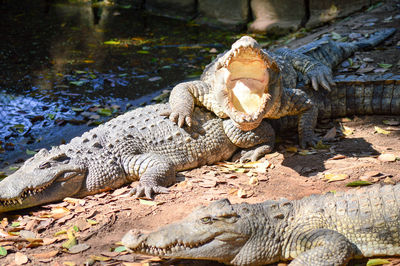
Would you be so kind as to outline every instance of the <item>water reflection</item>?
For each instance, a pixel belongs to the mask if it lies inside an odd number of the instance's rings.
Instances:
[[[0,158],[5,155],[4,148],[5,143],[29,143],[38,139],[49,131],[74,121],[85,121],[85,126],[92,120],[100,122],[126,110],[129,105],[140,106],[143,102],[147,102],[164,88],[191,77],[198,76],[205,65],[209,63],[216,52],[220,52],[231,43],[230,32],[206,28],[176,20],[151,16],[138,9],[118,6],[94,6],[89,2],[83,3],[72,1],[52,1],[6,0],[1,2],[4,10],[0,27],[3,36],[0,45],[0,57],[2,64],[0,84]],[[110,116],[101,115],[103,119],[89,119],[81,114],[87,112],[97,114],[99,109],[111,110]],[[115,110],[110,106],[119,106]],[[212,48],[214,53],[209,53]]]

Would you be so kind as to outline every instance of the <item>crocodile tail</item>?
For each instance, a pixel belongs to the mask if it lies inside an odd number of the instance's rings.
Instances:
[[[332,40],[327,36],[298,48],[294,51],[307,55],[323,63],[329,67],[333,68],[341,62],[352,55],[356,51],[362,49],[368,49],[373,47],[392,35],[396,30],[395,28],[389,28],[387,29],[379,30],[366,39],[364,39],[358,42],[336,42]]]
[[[394,28],[387,28],[375,32],[368,38],[355,43],[358,48],[361,49],[370,49],[378,45],[378,44],[386,39],[395,33],[396,29]]]
[[[351,115],[370,115],[375,114],[400,115],[400,75],[387,74],[382,76],[365,76],[361,77],[357,76],[351,76],[343,78],[337,77],[335,78],[336,86],[332,88],[332,91],[326,95],[314,93],[316,97],[316,103],[319,103],[319,118],[326,118],[341,117]]]

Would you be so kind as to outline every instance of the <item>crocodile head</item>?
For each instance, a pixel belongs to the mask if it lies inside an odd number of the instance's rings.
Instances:
[[[86,171],[74,164],[70,158],[56,147],[49,152],[45,149],[40,150],[36,155],[25,162],[23,166],[14,173],[0,182],[0,212],[6,212],[30,207],[61,200],[67,197],[71,197],[80,191],[86,176]]]
[[[279,98],[281,94],[280,81],[280,72],[277,64],[261,47],[254,39],[248,36],[244,36],[234,43],[230,50],[217,59],[214,79],[213,84],[213,88],[217,101],[221,104],[224,111],[236,124],[239,128],[246,131],[256,128],[261,122],[265,114],[274,109],[279,105]]]
[[[226,198],[212,203],[208,206],[197,209],[186,218],[180,222],[174,223],[161,228],[157,231],[147,234],[141,234],[131,230],[123,237],[122,242],[131,252],[167,257],[190,259],[195,259],[214,260],[229,264],[241,265],[260,264],[260,259],[264,263],[272,262],[276,260],[279,247],[277,238],[279,235],[275,229],[273,221],[270,221],[268,215],[257,215],[251,210],[252,205],[245,203],[237,205],[232,205]]]

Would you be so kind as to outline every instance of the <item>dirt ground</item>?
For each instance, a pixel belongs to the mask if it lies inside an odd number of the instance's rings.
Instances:
[[[9,254],[0,258],[0,265],[81,265],[85,263],[89,265],[151,265],[173,265],[181,264],[211,265],[215,263],[201,262],[164,260],[128,253],[117,243],[129,229],[134,228],[147,232],[184,217],[199,205],[205,205],[216,199],[227,198],[233,203],[248,202],[253,203],[284,197],[290,199],[298,199],[311,194],[318,194],[330,191],[339,191],[359,188],[346,186],[350,181],[362,180],[374,183],[387,183],[392,184],[400,182],[400,116],[364,116],[344,118],[320,124],[318,131],[323,137],[333,127],[344,126],[344,135],[337,134],[329,146],[316,150],[300,150],[294,137],[281,137],[274,153],[268,155],[259,162],[253,165],[225,164],[204,167],[179,173],[177,183],[170,188],[170,194],[157,195],[154,202],[136,200],[128,196],[129,187],[80,199],[67,199],[63,202],[18,212],[2,215],[0,225],[1,245]],[[367,73],[380,73],[384,71],[399,74],[400,62],[400,21],[398,1],[390,1],[371,11],[360,12],[344,20],[316,29],[303,38],[294,40],[287,45],[293,47],[310,41],[326,32],[333,32],[345,36],[350,33],[363,33],[386,27],[398,27],[396,34],[377,49],[371,51],[358,53],[351,58],[354,63],[360,62],[359,68],[344,64],[338,69],[337,74],[361,73],[369,66],[371,70]],[[400,259],[389,258],[393,265],[400,264]],[[352,263],[365,265],[366,260]],[[384,67],[377,65],[383,63],[393,65]],[[79,244],[73,248],[74,240]]]

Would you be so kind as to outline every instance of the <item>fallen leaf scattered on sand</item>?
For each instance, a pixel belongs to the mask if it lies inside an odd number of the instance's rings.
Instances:
[[[37,259],[46,259],[51,258],[57,255],[60,252],[57,250],[52,250],[54,251],[49,251],[49,252],[33,254],[33,258],[34,257]]]
[[[330,129],[322,138],[322,140],[333,140],[336,136],[336,127],[334,127]]]
[[[158,202],[149,200],[139,199],[140,204],[151,206],[155,206],[160,205],[166,203],[164,202]]]
[[[346,187],[353,187],[364,186],[371,185],[372,183],[368,181],[358,180],[351,182],[346,184]]]
[[[384,134],[386,135],[390,134],[390,131],[385,130],[377,126],[374,127],[375,131],[376,132],[380,134]]]
[[[346,136],[350,136],[349,135],[353,134],[354,130],[354,129],[351,128],[346,126],[342,126],[342,131],[341,129],[342,133]]]
[[[28,258],[26,255],[20,252],[16,252],[15,255],[15,263],[18,265],[22,265],[27,263],[29,259]]]
[[[382,259],[377,258],[373,259],[369,259],[366,265],[367,266],[375,266],[379,265],[390,264],[391,262],[385,259]]]
[[[341,181],[346,179],[350,177],[349,176],[348,174],[338,174],[330,173],[326,173],[324,174],[325,180],[326,178],[328,182]]]

